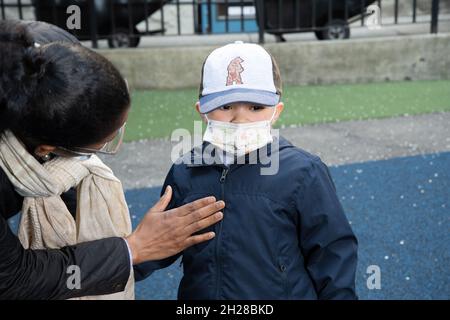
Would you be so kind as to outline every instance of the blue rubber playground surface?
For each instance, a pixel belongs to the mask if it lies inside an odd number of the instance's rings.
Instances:
[[[360,299],[450,299],[450,152],[423,156],[408,157],[338,166],[330,168],[340,198],[348,218],[359,241],[359,260],[357,274],[357,291]],[[136,299],[176,299],[177,288],[183,272],[178,262],[167,268],[156,272],[145,280],[137,283]],[[126,195],[135,225],[146,211],[158,199],[160,188],[129,190]],[[367,268],[370,264],[379,266],[381,273],[381,289],[367,289]]]
[[[407,157],[345,165],[330,168],[340,198],[348,218],[359,241],[359,258],[357,274],[357,292],[360,299],[450,299],[450,152],[421,156]],[[168,268],[156,272],[136,285],[136,299],[175,299],[182,272],[178,261]],[[145,213],[158,199],[160,188],[128,190],[126,196],[135,227]],[[379,266],[381,273],[381,289],[367,289],[367,268],[371,265]],[[16,229],[18,216],[10,221]]]

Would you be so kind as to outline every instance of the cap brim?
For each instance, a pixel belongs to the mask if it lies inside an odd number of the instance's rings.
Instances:
[[[278,104],[280,100],[280,96],[278,94],[271,92],[262,90],[250,89],[232,89],[225,91],[214,93],[209,94],[204,96],[199,99],[201,113],[207,113],[213,110],[226,105],[239,102],[246,103],[251,103],[266,106],[274,106]]]

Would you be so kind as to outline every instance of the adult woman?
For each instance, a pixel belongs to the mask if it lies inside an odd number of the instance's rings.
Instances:
[[[63,43],[36,43],[35,38],[21,22],[0,22],[0,277],[0,299],[26,298],[41,299],[54,298],[63,299],[91,295],[109,294],[124,291],[131,277],[131,264],[170,256],[193,244],[211,239],[215,234],[190,235],[222,219],[219,210],[225,205],[210,197],[170,211],[164,211],[171,198],[170,188],[145,217],[136,230],[132,233],[120,183],[94,154],[101,151],[118,151],[131,100],[125,82],[118,72],[108,61],[97,54],[78,45]],[[22,209],[24,211],[19,232],[24,249],[5,221]],[[67,286],[68,272],[74,264],[81,270],[80,284],[73,287]]]

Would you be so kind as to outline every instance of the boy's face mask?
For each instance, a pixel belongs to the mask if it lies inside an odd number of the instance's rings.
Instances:
[[[270,120],[245,123],[237,123],[218,121],[208,119],[206,115],[205,116],[208,121],[207,127],[202,140],[209,142],[219,148],[230,154],[240,154],[242,155],[258,149],[272,142],[271,125],[276,112],[276,107]]]

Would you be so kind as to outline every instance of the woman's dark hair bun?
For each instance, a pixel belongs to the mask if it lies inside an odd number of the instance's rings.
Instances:
[[[49,42],[36,46],[29,30],[22,23],[0,23],[0,133],[8,128],[29,147],[44,144],[65,147],[81,147],[101,143],[117,130],[123,123],[130,104],[130,97],[124,80],[119,71],[103,56],[76,43],[61,41]]]
[[[24,73],[24,77],[29,77],[38,80],[44,76],[47,63],[47,61],[43,55],[38,48],[30,47],[27,48],[23,57],[22,64],[23,69]]]
[[[0,133],[6,129],[13,121],[17,121],[16,116],[22,112],[21,108],[27,106],[26,99],[32,97],[37,89],[40,81],[45,75],[46,69],[48,62],[40,48],[36,46],[25,25],[19,21],[8,20],[4,20],[0,22]],[[7,99],[7,97],[15,97],[19,99]]]

